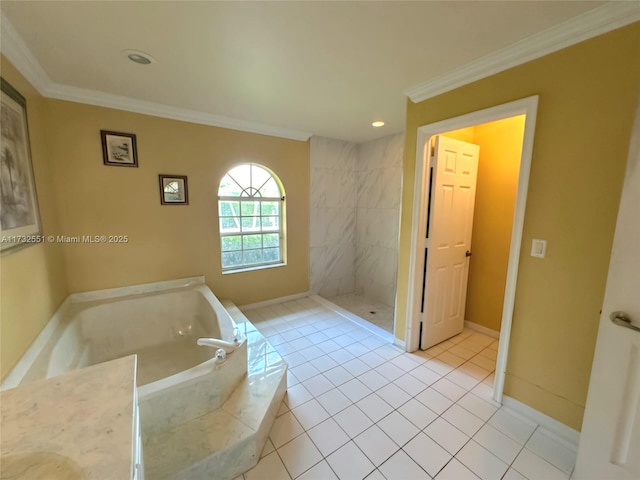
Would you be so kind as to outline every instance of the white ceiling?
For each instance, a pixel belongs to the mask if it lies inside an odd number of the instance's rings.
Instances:
[[[580,1],[436,1],[408,2],[392,1],[370,2],[211,2],[21,1],[1,0],[2,11],[53,83],[108,93],[198,112],[300,132],[359,142],[404,130],[406,92],[477,59],[570,19],[604,3]],[[152,55],[158,62],[145,67],[132,63],[120,51],[137,48]],[[374,119],[384,119],[386,126],[378,130],[370,126]]]

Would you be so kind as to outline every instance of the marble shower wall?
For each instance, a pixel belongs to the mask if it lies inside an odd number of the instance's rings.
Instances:
[[[310,185],[310,287],[312,292],[328,297],[353,292],[355,288],[356,228],[356,212],[358,185],[356,177],[357,145],[349,142],[314,136],[310,141],[310,158],[311,164]]]
[[[328,297],[355,292],[363,294],[370,299],[393,306],[395,298],[399,228],[399,215],[401,195],[402,163],[404,140],[403,133],[358,145],[343,141],[320,137],[312,137],[310,148],[311,169],[310,214],[310,286],[312,292]]]
[[[363,294],[367,298],[376,300],[390,306],[394,306],[396,289],[401,196],[402,186],[402,162],[404,147],[404,134],[397,134],[359,145],[358,151],[357,172],[358,184],[356,250],[356,293]]]

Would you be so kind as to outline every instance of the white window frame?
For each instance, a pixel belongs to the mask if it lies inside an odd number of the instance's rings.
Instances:
[[[260,185],[253,186],[251,177],[250,185],[240,185],[233,176],[229,175],[242,190],[239,196],[224,196],[218,195],[218,227],[220,239],[220,259],[223,274],[227,274],[259,269],[277,267],[285,265],[286,261],[284,213],[285,201],[284,189],[277,175],[268,168],[256,163],[245,163],[236,166],[226,172],[223,179],[235,168],[245,165],[259,168],[267,172],[271,176]],[[243,237],[260,234],[277,234],[279,238],[279,259],[274,261],[260,262],[230,266],[224,267],[223,262],[223,255],[231,252],[223,250],[224,237],[237,236],[241,237],[241,249],[234,252],[245,252]],[[271,217],[275,215],[262,215],[262,202],[278,202],[278,230],[263,230],[262,223],[259,231],[242,232],[242,218],[255,217]],[[272,178],[278,187],[280,196],[276,197],[262,197],[259,192],[260,188],[267,183]],[[238,218],[239,232],[222,233],[221,218]],[[231,202],[238,202],[239,211],[232,216],[221,216],[221,206],[224,201]],[[259,215],[242,215],[242,202],[260,202]],[[249,250],[265,250],[264,243],[259,249],[246,249]],[[218,188],[219,194],[222,179]]]

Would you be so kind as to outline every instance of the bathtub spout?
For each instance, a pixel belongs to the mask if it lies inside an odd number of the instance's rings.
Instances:
[[[238,338],[234,338],[233,342],[230,342],[219,339],[213,338],[208,338],[199,338],[196,345],[209,347],[214,348],[223,349],[227,354],[231,353],[237,349],[243,342]]]

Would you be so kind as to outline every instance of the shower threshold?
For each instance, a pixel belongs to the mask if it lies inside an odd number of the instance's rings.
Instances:
[[[352,293],[327,298],[325,299],[340,308],[356,316],[377,328],[374,330],[382,330],[393,339],[393,307],[377,302],[373,302],[362,295]],[[366,329],[368,325],[363,325]],[[381,334],[376,331],[375,333]]]

